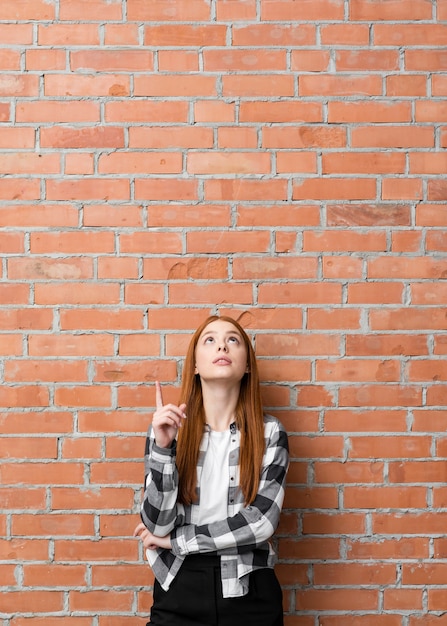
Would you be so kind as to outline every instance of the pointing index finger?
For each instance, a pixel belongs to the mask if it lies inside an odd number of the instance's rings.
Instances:
[[[156,406],[157,410],[161,409],[164,406],[163,401],[162,390],[159,381],[156,381],[155,384],[156,390],[155,388],[156,394]]]

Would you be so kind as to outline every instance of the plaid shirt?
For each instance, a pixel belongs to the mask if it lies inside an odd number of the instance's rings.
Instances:
[[[186,555],[198,553],[216,553],[221,556],[221,574],[223,597],[242,596],[248,592],[248,574],[256,569],[275,566],[276,555],[269,541],[277,527],[284,497],[285,480],[288,467],[288,441],[286,431],[278,420],[271,416],[264,416],[264,428],[266,445],[262,465],[260,482],[256,499],[248,506],[244,506],[244,499],[239,486],[239,461],[240,433],[235,424],[230,425],[231,432],[229,462],[229,483],[227,509],[228,517],[220,521],[197,525],[200,502],[200,491],[197,502],[186,506],[177,502],[178,489],[178,474],[176,464],[176,441],[170,449],[156,446],[150,427],[146,443],[145,464],[145,492],[141,510],[142,521],[153,534],[162,537],[170,534],[172,550],[160,549],[145,551],[155,576],[163,589],[167,590],[182,564]],[[209,428],[207,427],[201,442],[197,471],[197,484],[200,485],[202,468],[209,441]]]

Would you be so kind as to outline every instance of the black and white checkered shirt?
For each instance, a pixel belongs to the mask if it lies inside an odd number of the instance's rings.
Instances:
[[[284,497],[286,474],[288,467],[288,441],[285,429],[276,418],[266,415],[264,419],[265,451],[262,464],[260,484],[256,498],[249,506],[244,506],[244,499],[239,486],[239,465],[240,433],[234,424],[230,425],[231,437],[228,472],[229,480],[227,518],[219,521],[198,525],[200,495],[195,503],[185,506],[177,502],[178,488],[178,473],[176,465],[176,443],[170,448],[160,448],[156,444],[150,427],[146,443],[145,464],[145,492],[141,512],[142,521],[153,534],[162,537],[171,534],[172,550],[161,549],[147,550],[146,554],[155,576],[163,589],[167,590],[180,568],[186,555],[200,553],[216,553],[221,556],[221,573],[223,597],[239,597],[248,592],[248,574],[256,569],[274,566],[276,555],[269,541],[277,527]],[[206,428],[201,442],[197,473],[197,484],[200,485],[201,472],[209,441],[209,429]]]

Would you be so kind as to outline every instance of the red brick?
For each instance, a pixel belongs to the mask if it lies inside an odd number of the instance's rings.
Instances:
[[[386,94],[389,96],[415,96],[423,97],[427,95],[427,81],[426,76],[417,74],[409,75],[398,74],[389,76],[386,79]]]
[[[378,231],[365,234],[360,233],[355,234],[350,231],[344,231],[340,230],[328,231],[321,230],[315,233],[310,231],[303,233],[303,251],[307,252],[324,251],[351,251],[355,250],[374,251],[386,251],[386,238],[384,233]]]
[[[235,118],[235,107],[234,103],[228,103],[217,100],[215,101],[206,99],[208,100],[198,100],[194,102],[194,118],[197,123],[211,122],[215,122],[219,121],[224,122],[234,122]]]
[[[13,280],[59,280],[82,279],[93,279],[93,265],[91,259],[75,257],[55,259],[47,257],[35,257],[32,259],[31,258],[11,258],[8,265],[8,277]]]
[[[447,268],[447,261],[423,257],[403,258],[396,258],[391,257],[373,260],[369,263],[368,270],[369,278],[389,278],[438,279],[443,277]]]
[[[204,258],[198,257],[183,258],[173,257],[153,257],[149,259],[144,259],[143,266],[143,278],[146,280],[155,280],[186,279],[190,278],[195,279],[226,279],[228,276],[228,264],[226,258],[218,258],[208,257]]]
[[[317,76],[309,75],[300,76],[299,91],[299,96],[319,96],[323,95],[330,96],[353,96],[357,95],[364,96],[380,96],[382,92],[380,77],[372,75],[368,76],[357,75],[353,74],[348,76],[340,75],[321,74]]]
[[[93,377],[93,381],[102,383],[113,382],[138,382],[142,381],[149,382],[154,382],[157,380],[175,380],[177,369],[175,363],[169,360],[165,360],[125,361],[121,360],[119,361],[97,361],[95,365],[95,372]]]
[[[98,167],[98,173],[103,174],[124,174],[128,173],[147,174],[166,174],[181,173],[182,169],[182,157],[180,153],[162,152],[127,152],[115,152],[103,155],[99,158]]]
[[[129,79],[125,74],[107,74],[102,75],[79,75],[49,74],[45,76],[44,83],[45,95],[52,96],[111,96],[122,97],[130,94]],[[68,129],[50,128],[45,131],[47,132],[62,133]],[[98,128],[90,130],[98,132],[108,132],[109,128]],[[83,130],[87,133],[87,128]]]
[[[83,459],[100,458],[102,455],[102,442],[100,438],[89,438],[77,437],[75,438],[65,438],[62,444],[62,458],[67,459]]]
[[[315,200],[328,200],[332,199],[349,200],[371,200],[376,197],[376,181],[369,178],[319,178],[303,179],[299,182],[295,183],[293,187],[293,200],[305,200],[311,198]]]
[[[188,96],[200,96],[215,97],[217,93],[216,77],[212,76],[189,73],[189,72],[182,75],[174,75],[158,74],[135,76],[135,87],[134,91],[136,96],[155,96],[168,97],[182,95],[183,97]]]
[[[4,379],[8,382],[20,381],[25,382],[60,382],[64,381],[83,382],[87,382],[87,364],[79,361],[73,361],[65,360],[61,363],[60,361],[40,360],[19,360],[9,359],[5,366]]]
[[[73,501],[76,500],[76,508],[82,510],[115,509],[131,509],[133,505],[134,491],[128,488],[95,488],[90,490],[67,487],[56,487],[51,490],[52,506],[54,510],[71,510],[73,507]]]
[[[47,192],[47,199],[55,201],[76,200],[107,200],[112,195],[117,200],[128,200],[130,195],[129,180],[100,178],[85,178],[83,179],[53,180],[47,180],[46,186]]]
[[[26,613],[32,605],[34,614],[53,612],[59,612],[63,610],[64,600],[64,593],[61,591],[42,591],[44,590],[34,591],[24,590],[22,591],[15,591],[12,593],[3,593],[0,597],[0,611],[7,614],[20,613]]]
[[[399,52],[396,50],[360,50],[356,49],[354,50],[340,50],[336,52],[335,59],[335,64],[338,72],[357,71],[386,72],[399,70]]]
[[[5,73],[0,78],[0,97],[37,97],[39,88],[38,76],[32,74],[24,75],[16,75]],[[14,129],[4,129],[7,131],[11,131]],[[20,129],[20,132],[24,132],[24,129]],[[27,132],[32,130],[30,129],[26,129]],[[18,132],[19,128],[15,131]]]
[[[150,197],[152,201],[191,201],[197,199],[197,181],[178,178],[172,179],[160,178],[150,178],[146,179],[137,179],[135,182],[135,197],[140,200],[145,200]]]
[[[4,385],[0,391],[0,407],[21,407],[25,408],[38,407],[44,407],[48,406],[49,396],[48,390],[45,386],[30,385],[9,387]]]
[[[423,594],[421,589],[386,589],[384,595],[384,610],[391,610],[422,610],[423,604]]]
[[[45,581],[45,586],[53,586],[57,587],[64,586],[70,587],[86,585],[86,565],[80,565],[76,566],[72,565],[26,565],[24,568],[24,584],[28,587],[38,587],[42,586],[42,581]]]
[[[40,102],[35,101],[21,103],[17,105],[16,120],[22,123],[67,123],[83,122],[92,123],[99,122],[100,112],[98,103],[87,101],[48,101],[43,108]]]
[[[124,146],[124,134],[122,128],[114,127],[62,127],[55,126],[41,129],[41,147],[64,148],[118,148]]]
[[[262,48],[269,46],[273,47],[280,46],[284,47],[295,46],[311,46],[316,44],[316,29],[315,25],[308,23],[292,23],[281,23],[273,24],[263,23],[256,23],[236,25],[232,30],[233,40],[233,46],[258,46]],[[226,1],[224,0],[220,3],[222,4]]]
[[[103,21],[105,13],[109,20],[119,20],[123,18],[121,0],[96,0],[86,3],[85,0],[61,0],[60,5],[60,19],[72,21],[81,20],[92,20]]]
[[[38,44],[41,46],[99,46],[99,30],[97,25],[93,24],[41,24],[38,28]]]
[[[286,70],[286,51],[280,49],[276,50],[254,49],[217,49],[205,50],[203,55],[205,72],[229,72],[238,71],[242,72],[247,71],[269,71],[274,70],[282,71]]]
[[[434,133],[433,128],[413,125],[409,134],[407,126],[397,127],[393,126],[371,127],[373,126],[359,127],[352,129],[352,146],[361,148],[366,147],[396,148],[409,148],[413,147],[424,148],[434,148]]]
[[[252,152],[226,152],[215,152],[211,153],[193,152],[188,156],[187,165],[187,171],[192,174],[213,174],[217,175],[228,174],[242,174],[246,173],[255,174],[267,174],[271,172],[271,158],[268,153]]]
[[[237,210],[238,226],[256,226],[260,227],[265,226],[317,226],[320,222],[320,216],[318,207],[311,205],[299,205],[287,204],[287,206],[277,205],[268,206],[256,205],[239,205]]]
[[[90,204],[84,206],[83,215],[83,225],[89,227],[142,227],[142,211],[140,206],[135,206],[127,204],[124,206],[113,206],[109,204]]]
[[[205,231],[203,232],[192,232],[187,234],[187,249],[188,253],[219,253],[230,252],[234,253],[241,252],[249,252],[256,253],[267,252],[270,240],[270,234],[266,231],[239,232],[225,231]]]
[[[340,390],[339,398],[340,406],[375,406],[379,407],[408,406],[420,406],[422,399],[422,389],[412,386],[399,386],[395,384],[381,385],[366,385],[355,387],[346,386]]]
[[[407,70],[412,71],[438,72],[444,70],[446,59],[446,54],[443,48],[435,48],[431,49],[427,48],[428,49],[407,49],[405,53],[405,63]]]
[[[28,484],[35,485],[62,484],[79,485],[83,483],[83,465],[75,463],[47,462],[38,462],[14,464],[4,464],[2,471],[2,479],[4,484],[19,485],[26,481]],[[71,514],[61,519],[56,515],[44,514],[39,520],[32,522],[33,535],[53,535],[58,527],[62,533],[75,533],[77,526],[79,530],[80,525],[76,526],[76,521]],[[29,529],[30,518],[35,516],[30,513],[25,525],[25,516],[21,514],[16,516],[14,520],[15,524],[14,532],[23,531],[19,533],[27,538],[30,534]],[[85,529],[93,529],[91,516],[87,515],[82,520]]]
[[[268,148],[309,148],[319,146],[325,146],[329,148],[342,147],[346,146],[346,131],[342,128],[318,126],[301,126],[297,128],[279,127],[263,127],[263,147]]]
[[[53,20],[55,17],[55,8],[53,3],[49,3],[44,0],[37,0],[31,4],[25,0],[18,0],[16,1],[6,0],[2,5],[2,20],[10,21],[45,20]]]
[[[217,19],[225,21],[227,20],[232,21],[252,19],[256,17],[256,0],[217,0],[216,7]]]
[[[360,328],[360,310],[355,308],[349,309],[337,309],[325,310],[318,308],[313,308],[308,310],[307,326],[308,330],[347,329],[351,330]]]
[[[213,133],[211,128],[180,126],[175,126],[159,127],[153,126],[151,127],[131,127],[129,130],[129,147],[134,148],[163,149],[174,148],[213,148]]]
[[[98,284],[96,283],[72,283],[71,282],[58,284],[42,283],[37,284],[35,290],[35,300],[37,304],[48,305],[57,304],[62,297],[65,304],[85,305],[96,304],[102,304],[109,305],[118,303],[120,299],[120,293],[119,284],[107,283]]]
[[[337,381],[346,383],[351,382],[366,382],[371,380],[385,382],[396,382],[400,380],[400,364],[397,360],[393,361],[389,359],[383,361],[362,359],[359,360],[352,359],[326,361],[324,360],[317,360],[316,365],[316,381]]]
[[[346,431],[353,432],[401,432],[406,430],[406,413],[401,410],[377,410],[379,409],[360,411],[356,410],[330,409],[326,409],[324,417],[325,431],[332,432],[342,432]]]
[[[27,50],[26,53],[25,63],[27,71],[52,71],[57,70],[61,71],[65,69],[66,65],[66,55],[64,49],[38,49],[34,50]]]
[[[114,71],[129,70],[130,67],[135,71],[149,71],[153,69],[153,55],[152,51],[138,50],[96,50],[92,51],[88,50],[80,50],[70,52],[70,66],[73,71],[81,70],[100,71]]]
[[[369,45],[369,29],[367,24],[344,23],[342,24],[333,23],[331,24],[323,24],[321,27],[321,42],[325,45],[349,45],[353,46],[358,45]]]
[[[102,562],[129,561],[134,561],[137,559],[138,545],[134,538],[126,539],[110,539],[103,537],[100,541],[96,540],[80,539],[56,539],[54,547],[55,560],[65,562],[79,562],[79,555],[82,554],[83,558],[86,562],[93,562],[98,561]]]
[[[431,10],[430,3],[425,0],[395,0],[386,4],[374,2],[372,3],[367,0],[353,0],[350,9],[350,18],[354,20],[375,20],[379,21],[384,20],[406,20],[410,14],[413,20],[427,20],[431,19]]]
[[[143,317],[140,311],[125,309],[121,309],[117,310],[108,308],[95,309],[86,309],[77,307],[76,309],[64,309],[60,311],[60,320],[61,330],[124,330],[141,330],[143,327]],[[105,339],[105,334],[102,339]],[[89,339],[92,339],[90,335]]]
[[[250,148],[255,149],[258,145],[258,134],[255,128],[231,128],[223,127],[218,129],[218,148]]]
[[[129,0],[127,5],[128,17],[129,20],[157,21],[194,22],[210,19],[210,8],[206,0],[189,0],[189,2],[171,2],[168,4],[163,0],[154,0],[149,4],[144,0]]]
[[[219,304],[219,305],[237,302],[241,304],[252,304],[253,297],[252,288],[250,284],[242,282],[224,283],[205,283],[192,285],[188,283],[183,284],[172,282],[169,287],[169,302],[176,305],[181,304],[187,301],[191,304]]]
[[[287,0],[261,0],[261,19],[266,21],[270,20],[279,21],[277,20],[320,21],[323,15],[326,21],[343,20],[343,3],[339,0],[332,1],[322,0],[315,2],[311,0],[304,0],[298,4],[287,2]]]
[[[261,275],[266,279],[284,278],[295,279],[316,279],[317,275],[317,263],[316,259],[303,257],[296,259],[296,257],[286,258],[275,258],[261,256],[250,258],[235,258],[233,262],[233,277],[238,280],[243,279],[255,279]],[[248,244],[246,244],[245,251],[247,251]]]
[[[246,123],[262,122],[267,123],[308,122],[322,122],[322,110],[321,105],[317,102],[298,102],[295,100],[283,100],[279,101],[268,102],[258,101],[242,101],[240,105],[240,121]],[[284,129],[278,129],[280,133]],[[290,131],[295,130],[290,127]],[[309,126],[307,131],[310,132]],[[264,131],[266,133],[267,127]]]
[[[239,72],[236,74],[225,75],[223,79],[223,97],[237,96],[252,97],[290,97],[294,95],[294,82],[292,76],[281,74],[269,74],[257,75],[243,74]]]
[[[105,118],[106,122],[123,122],[127,123],[136,122],[148,122],[155,123],[159,122],[166,123],[175,122],[184,124],[187,120],[188,107],[186,102],[179,101],[159,102],[145,99],[141,100],[109,102],[105,104]]]
[[[29,342],[29,352],[30,356],[87,356],[100,355],[104,356],[113,354],[113,337],[107,334],[73,334],[53,335],[37,334],[30,337]]]
[[[321,303],[330,304],[328,303],[336,304],[340,302],[341,294],[341,290],[340,285],[334,284],[322,285],[318,283],[308,283],[304,284],[290,283],[286,285],[270,283],[261,285],[259,289],[259,302],[266,304],[271,303],[284,304],[292,301],[296,303],[312,302],[314,304]]]
[[[138,30],[138,25],[130,23],[112,24],[114,23],[105,23],[105,30],[104,43],[107,45],[138,45],[139,41]]]
[[[55,406],[68,407],[78,407],[89,406],[97,408],[102,407],[106,408],[111,406],[111,392],[110,388],[105,386],[97,387],[87,385],[85,386],[81,386],[65,388],[60,387],[56,389],[54,401]]]
[[[210,46],[224,46],[226,41],[227,26],[220,24],[188,24],[176,25],[165,24],[163,25],[150,25],[145,27],[145,44],[158,47],[167,46],[171,47]]]
[[[82,592],[78,591],[69,591],[69,601],[71,610],[76,612],[81,611],[85,612],[104,611],[111,611],[118,612],[131,610],[133,597],[133,592],[128,590],[122,591],[110,589],[106,590],[91,590]]]
[[[352,173],[369,174],[374,173],[378,174],[405,173],[405,154],[396,153],[358,152],[353,151],[352,153],[333,152],[323,155],[322,162],[322,170],[323,174],[347,174]]]
[[[348,285],[348,302],[351,304],[399,304],[402,302],[403,290],[403,284],[395,282],[381,283],[370,282],[372,283],[352,283]]]
[[[239,178],[235,179],[227,178],[219,179],[213,178],[205,181],[205,199],[211,201],[233,200],[244,201],[259,201],[286,200],[287,196],[287,185],[286,181],[275,179],[266,179],[252,180]]]

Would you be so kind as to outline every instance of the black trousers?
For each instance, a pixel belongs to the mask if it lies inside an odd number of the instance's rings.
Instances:
[[[215,556],[201,555],[192,555],[187,557],[167,592],[163,590],[156,580],[154,586],[154,602],[151,612],[151,620],[146,626],[283,626],[282,591],[273,569],[269,568],[256,570],[249,575],[249,591],[247,595],[234,598],[223,598],[221,589],[220,558]]]

